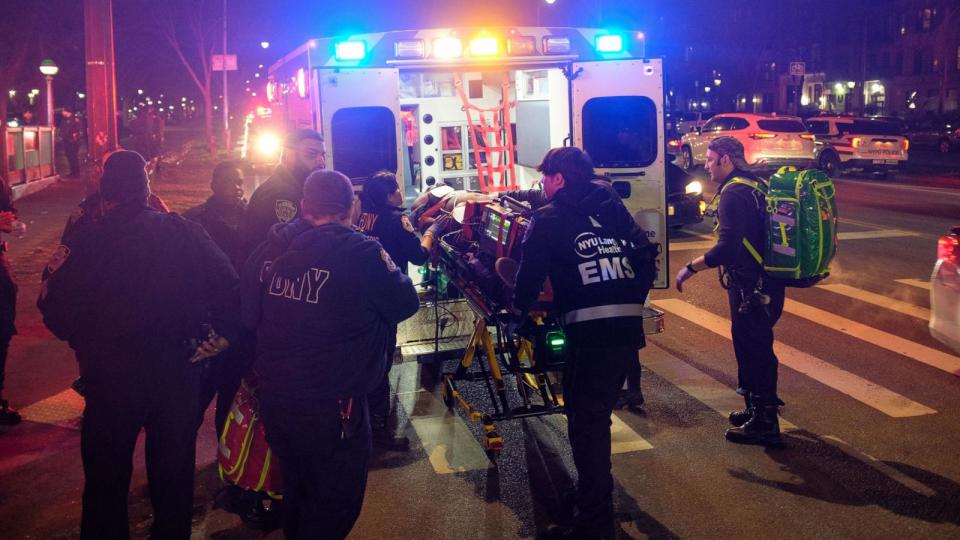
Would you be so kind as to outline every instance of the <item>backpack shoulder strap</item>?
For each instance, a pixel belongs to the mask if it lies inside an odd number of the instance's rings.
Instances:
[[[748,186],[766,195],[765,186],[761,186],[761,182],[743,177],[734,177],[725,184],[721,190],[721,193],[729,186],[733,184],[740,184]],[[748,239],[745,236],[742,240],[742,243],[755,261],[762,266],[763,264],[763,260],[761,255]]]

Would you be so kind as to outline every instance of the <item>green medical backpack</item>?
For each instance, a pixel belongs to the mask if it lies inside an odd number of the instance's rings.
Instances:
[[[799,287],[810,287],[829,275],[829,266],[837,251],[837,209],[834,185],[830,177],[821,171],[812,169],[799,171],[792,167],[782,167],[765,183],[736,177],[728,183],[739,183],[747,185],[766,193],[766,245],[762,256],[747,239],[743,239],[744,246],[764,269],[765,273],[788,286]]]

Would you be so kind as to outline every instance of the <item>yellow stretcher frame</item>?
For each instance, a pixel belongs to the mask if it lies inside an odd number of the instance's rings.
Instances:
[[[458,407],[463,410],[468,420],[481,425],[483,429],[482,445],[489,459],[495,464],[505,441],[496,428],[495,421],[563,413],[563,395],[559,382],[550,370],[536,368],[533,345],[527,338],[518,338],[516,343],[506,341],[506,349],[498,353],[485,318],[477,316],[471,337],[456,371],[442,374],[442,400],[451,412]],[[477,358],[477,352],[482,353],[486,361],[479,364],[494,411],[489,413],[480,410],[460,393],[455,381],[469,379],[467,372]],[[501,359],[509,372],[516,377],[518,388],[523,404],[517,408],[511,408],[500,363]],[[533,404],[530,400],[531,392],[538,392],[544,405]]]

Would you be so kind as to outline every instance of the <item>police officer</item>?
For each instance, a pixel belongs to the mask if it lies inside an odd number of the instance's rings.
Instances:
[[[679,271],[676,278],[677,289],[682,292],[684,282],[698,272],[708,268],[721,267],[722,284],[727,288],[732,324],[732,336],[738,367],[738,392],[744,396],[746,408],[728,415],[733,427],[727,430],[726,437],[732,442],[750,444],[777,445],[780,441],[778,417],[777,377],[778,361],[773,349],[774,338],[773,329],[784,309],[784,286],[766,278],[760,265],[749,252],[745,244],[746,240],[762,255],[765,244],[765,195],[753,185],[763,181],[748,171],[743,145],[733,137],[725,136],[713,140],[708,147],[705,168],[718,187],[719,204],[716,211],[718,223],[716,245],[702,256],[696,258]]]
[[[593,183],[594,174],[592,162],[586,153],[575,147],[550,149],[537,169],[542,173],[543,194],[549,202],[535,212],[523,240],[521,261],[516,284],[514,306],[518,313],[525,314],[541,292],[545,278],[549,277],[554,291],[554,310],[561,319],[567,340],[563,381],[566,413],[569,421],[569,435],[579,479],[576,496],[577,512],[573,529],[565,532],[577,538],[613,538],[610,416],[626,376],[638,360],[638,350],[645,345],[643,330],[643,304],[654,277],[656,245],[649,242],[611,187]]]
[[[74,349],[86,381],[86,398],[81,435],[81,450],[85,479],[80,537],[84,539],[128,539],[127,501],[134,449],[141,427],[146,431],[146,465],[154,514],[151,538],[182,539],[190,538],[196,439],[195,421],[201,377],[197,362],[227,349],[239,326],[238,278],[229,261],[200,226],[173,214],[163,214],[146,206],[149,190],[144,159],[135,152],[123,151],[113,154],[105,164],[100,190],[106,211],[100,220],[75,232],[54,252],[38,303],[45,325]],[[202,322],[211,324],[205,332]]]
[[[360,194],[361,212],[357,220],[357,227],[370,238],[379,241],[401,272],[406,273],[409,264],[424,265],[429,255],[429,250],[423,247],[408,215],[404,214],[402,193],[394,174],[383,170],[367,179]],[[377,387],[368,397],[374,446],[389,450],[406,451],[410,445],[406,437],[395,437],[389,424],[390,408],[390,388],[388,375],[393,363],[398,328],[394,326],[389,333],[386,345],[386,370]]]
[[[286,538],[345,538],[359,515],[365,490],[371,441],[367,396],[376,386],[385,371],[384,344],[395,325],[417,312],[419,301],[414,286],[379,243],[352,229],[351,216],[353,196],[351,181],[337,171],[322,170],[312,173],[304,183],[301,218],[272,227],[269,237],[248,259],[243,274],[243,321],[257,336],[255,370],[260,380],[260,402],[268,443],[279,458],[283,477],[283,525]]]
[[[290,132],[286,137],[280,163],[273,174],[253,192],[249,203],[243,233],[245,250],[249,254],[267,238],[269,229],[276,223],[287,223],[299,216],[303,184],[309,174],[325,165],[325,147],[323,138],[318,132],[308,129],[300,129]]]
[[[80,175],[80,167],[78,154],[83,131],[80,119],[68,108],[64,108],[62,112],[62,123],[60,129],[61,140],[64,147],[64,152],[69,164],[71,178]]]

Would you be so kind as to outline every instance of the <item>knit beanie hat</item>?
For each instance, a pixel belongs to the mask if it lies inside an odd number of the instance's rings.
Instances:
[[[136,152],[125,150],[112,153],[104,164],[102,176],[100,182],[100,193],[105,201],[121,203],[135,201],[145,201],[150,194],[148,177],[145,168],[146,162],[142,156]]]

